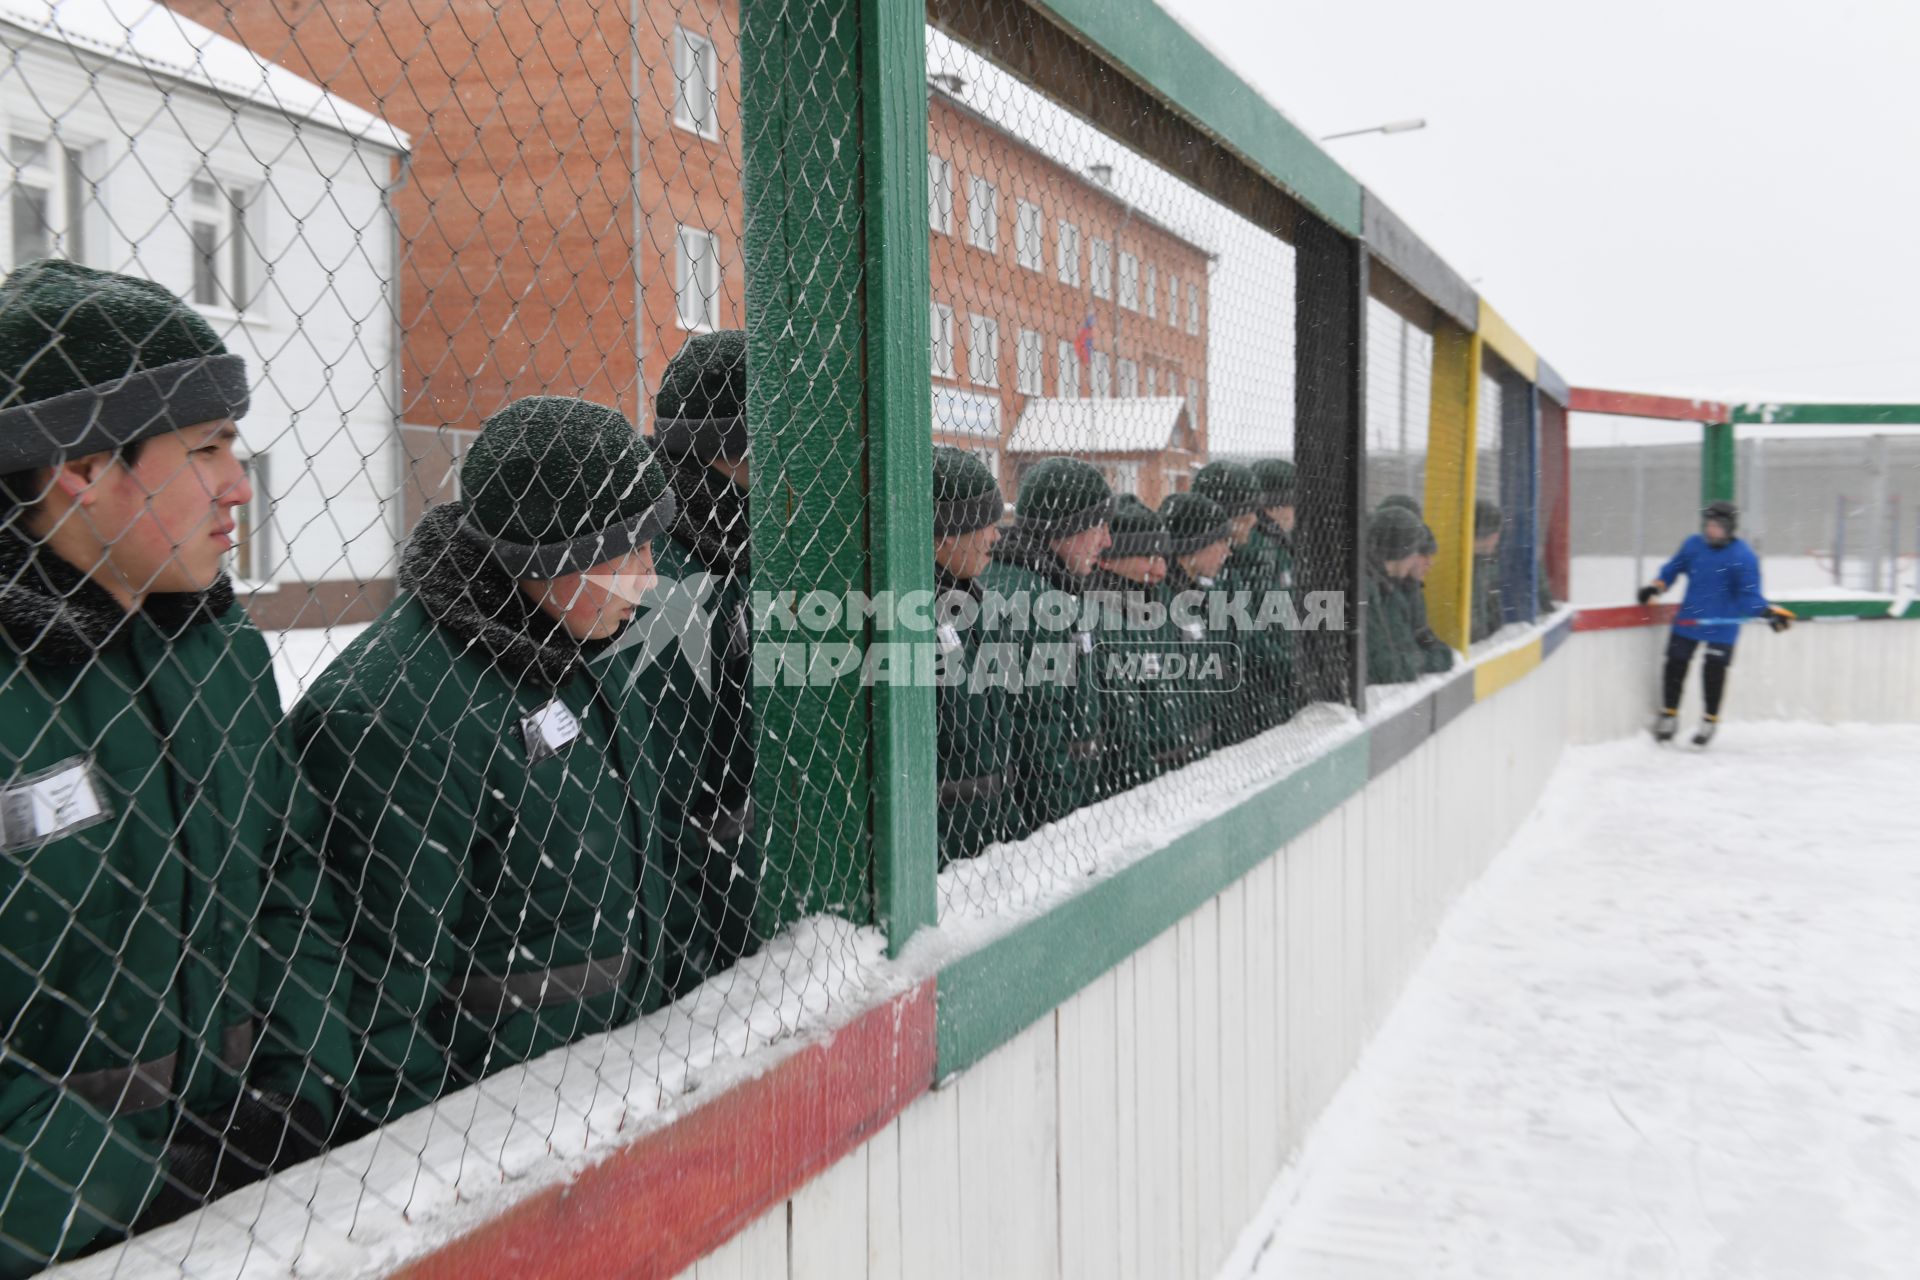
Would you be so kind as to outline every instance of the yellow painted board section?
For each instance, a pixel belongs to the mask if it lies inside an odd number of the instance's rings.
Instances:
[[[1481,298],[1479,305],[1479,331],[1482,341],[1530,383],[1538,380],[1538,358],[1535,352],[1490,304]]]
[[[1475,668],[1475,701],[1483,701],[1507,686],[1523,678],[1539,666],[1543,655],[1543,642],[1541,637],[1536,637],[1522,646],[1484,661]]]
[[[1472,529],[1476,475],[1475,437],[1481,369],[1481,338],[1442,321],[1435,329],[1432,360],[1428,447],[1423,510],[1439,549],[1424,586],[1430,622],[1435,634],[1453,648],[1466,650],[1471,630]]]

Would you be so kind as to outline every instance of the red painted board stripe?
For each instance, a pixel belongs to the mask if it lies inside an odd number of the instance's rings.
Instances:
[[[415,1280],[471,1280],[502,1275],[523,1279],[673,1278],[889,1123],[932,1083],[936,1052],[935,991],[932,980],[858,1018],[824,1042],[810,1046],[588,1169],[572,1182],[537,1193],[467,1234],[394,1273]]]
[[[1645,606],[1631,605],[1580,609],[1575,615],[1572,628],[1576,632],[1582,632],[1664,625],[1672,621],[1678,609],[1678,604],[1658,604]]]
[[[1568,407],[1570,411],[1702,423],[1731,421],[1731,408],[1725,403],[1649,394],[1573,387],[1570,392]]]

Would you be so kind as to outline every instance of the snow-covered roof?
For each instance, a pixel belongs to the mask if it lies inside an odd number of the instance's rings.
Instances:
[[[149,0],[0,0],[0,24],[104,58],[114,63],[208,91],[221,98],[253,103],[299,121],[320,125],[400,153],[410,149],[409,137],[376,115],[259,56],[244,46]]]
[[[1080,454],[1156,452],[1169,448],[1177,428],[1186,420],[1186,401],[1178,396],[1133,398],[1028,399],[1006,449],[1011,453]]]

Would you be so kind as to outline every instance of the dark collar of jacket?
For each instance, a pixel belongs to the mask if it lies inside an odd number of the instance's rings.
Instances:
[[[1258,515],[1257,522],[1257,527],[1262,533],[1284,545],[1290,545],[1293,537],[1291,532],[1283,528],[1263,512]]]
[[[937,598],[956,591],[973,596],[976,601],[982,599],[983,593],[977,579],[960,579],[947,572],[947,570],[936,563],[934,573],[934,593]]]
[[[1153,594],[1156,588],[1133,580],[1103,568],[1096,567],[1085,580],[1086,592],[1112,592],[1131,597],[1145,597]]]
[[[1004,533],[994,548],[993,557],[998,562],[1027,569],[1046,579],[1051,586],[1061,591],[1078,594],[1085,589],[1085,579],[1073,573],[1058,556],[1047,538],[1015,525]]]
[[[398,578],[401,589],[412,592],[435,623],[460,641],[479,646],[496,664],[509,671],[526,674],[555,686],[565,681],[578,663],[601,645],[585,646],[574,640],[559,622],[541,611],[480,547],[455,535],[463,513],[460,503],[445,503],[429,510],[409,537],[402,554]]]
[[[225,574],[207,592],[149,594],[139,612],[129,614],[110,593],[50,550],[9,526],[0,527],[0,626],[12,647],[23,657],[54,665],[79,665],[125,639],[135,618],[142,618],[169,639],[177,638],[190,628],[222,618],[233,605],[236,596]]]
[[[670,482],[678,502],[678,514],[669,535],[692,555],[711,573],[722,576],[747,574],[749,567],[749,515],[746,491],[708,465],[686,458],[668,461]]]

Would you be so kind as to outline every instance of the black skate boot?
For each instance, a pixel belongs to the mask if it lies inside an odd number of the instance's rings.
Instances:
[[[1709,745],[1713,738],[1717,729],[1717,717],[1707,716],[1703,720],[1692,740],[1692,744],[1698,748],[1704,748]]]
[[[1666,709],[1659,714],[1652,728],[1653,737],[1657,743],[1666,743],[1672,741],[1677,732],[1677,712],[1672,709]]]

